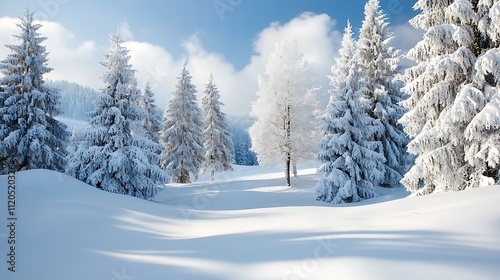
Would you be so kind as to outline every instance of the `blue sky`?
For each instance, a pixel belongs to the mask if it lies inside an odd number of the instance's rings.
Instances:
[[[58,51],[60,46],[53,42],[47,43],[52,60],[63,59],[61,54],[73,47],[79,49],[86,44],[92,44],[93,53],[98,61],[108,46],[108,34],[118,31],[118,25],[123,32],[129,33],[128,40],[142,44],[130,45],[132,55],[137,63],[138,70],[143,72],[139,55],[145,52],[145,44],[160,48],[165,56],[166,62],[172,60],[172,66],[185,57],[191,60],[194,52],[197,58],[205,54],[205,58],[216,57],[223,68],[237,76],[249,71],[257,74],[265,70],[255,66],[255,70],[247,70],[256,60],[255,55],[266,58],[267,41],[273,41],[272,37],[294,28],[298,30],[303,26],[311,29],[307,32],[322,34],[315,37],[320,45],[324,36],[331,44],[331,50],[325,51],[326,61],[333,61],[340,36],[347,20],[350,19],[355,30],[359,30],[363,17],[364,0],[340,1],[314,0],[169,0],[162,1],[71,0],[4,0],[0,5],[0,17],[16,18],[22,14],[26,6],[36,13],[38,18],[58,25],[45,24],[44,29],[48,34],[52,34],[48,41],[57,36],[66,40],[58,43],[68,49]],[[392,0],[381,0],[381,5],[394,27],[396,35],[409,36],[408,20],[416,14],[412,8],[414,1]],[[63,75],[55,76],[77,81],[97,88],[99,83],[81,82],[86,80],[75,74],[68,78]],[[409,47],[408,38],[400,39],[396,38],[395,45],[404,49]],[[171,78],[170,70],[158,70],[162,66],[155,66],[153,72],[161,72],[163,76],[154,74],[163,78]],[[176,82],[174,78],[169,84],[158,85],[157,91],[170,92],[166,85]],[[203,86],[202,77],[195,77],[199,82],[198,88]],[[249,111],[249,104],[245,104],[245,113]],[[167,99],[162,92],[161,102]],[[250,86],[249,90],[255,91],[255,85]],[[313,46],[304,48],[313,52]],[[222,94],[223,98],[235,93]],[[314,41],[309,38],[309,44],[314,45]],[[140,83],[144,73],[139,73]],[[4,55],[4,51],[0,49],[0,55]],[[294,33],[293,29],[285,33]],[[9,42],[0,42],[2,46]],[[318,15],[325,14],[326,18]],[[219,71],[225,78],[223,71]]]

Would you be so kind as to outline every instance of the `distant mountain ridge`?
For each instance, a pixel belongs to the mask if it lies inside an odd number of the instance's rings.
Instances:
[[[71,82],[64,80],[47,80],[46,85],[50,87],[57,88],[61,96],[61,102],[60,109],[64,112],[61,116],[77,120],[88,121],[87,113],[94,110],[94,100],[99,96],[99,92],[92,88],[81,85],[77,83]]]

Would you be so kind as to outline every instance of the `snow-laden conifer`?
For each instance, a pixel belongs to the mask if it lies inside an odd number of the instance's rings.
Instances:
[[[134,71],[129,63],[130,57],[126,48],[122,46],[123,41],[121,35],[111,35],[111,48],[105,55],[105,59],[102,65],[107,68],[101,78],[104,84],[100,96],[95,103],[96,110],[90,113],[90,126],[79,132],[74,138],[74,144],[70,148],[71,153],[68,158],[68,165],[66,172],[70,175],[91,185],[110,192],[124,194],[147,199],[155,195],[157,185],[165,183],[169,177],[158,167],[158,156],[156,152],[161,147],[142,134],[140,122],[145,116],[145,111],[140,108],[140,92],[137,88],[137,83]]]
[[[414,27],[425,31],[423,39],[408,53],[407,57],[415,61],[417,65],[407,70],[404,77],[406,84],[403,90],[411,96],[402,103],[409,110],[400,120],[406,131],[413,139],[409,144],[408,151],[417,156],[415,164],[404,177],[402,181],[406,188],[410,191],[417,194],[426,194],[438,191],[460,190],[465,188],[467,175],[470,171],[465,159],[464,144],[465,146],[464,131],[465,127],[463,123],[451,122],[450,110],[462,86],[468,82],[471,76],[476,57],[474,53],[475,43],[474,29],[470,25],[477,21],[473,5],[468,0],[444,1],[435,1],[419,0],[413,8],[421,10],[420,14],[413,18],[410,22]]]
[[[145,115],[143,119],[141,120],[141,124],[143,129],[143,133],[148,137],[155,143],[159,143],[160,132],[161,128],[161,120],[158,116],[158,108],[155,103],[155,96],[153,92],[149,83],[147,83],[142,94],[140,105],[144,111]]]
[[[61,113],[59,109],[60,96],[57,90],[46,86],[42,76],[53,70],[47,65],[48,60],[46,48],[41,45],[46,38],[41,36],[39,29],[43,26],[34,22],[34,14],[26,10],[18,26],[22,33],[13,36],[19,40],[19,45],[6,45],[11,52],[0,64],[0,70],[3,76],[0,80],[0,174],[6,174],[9,170],[18,171],[32,169],[49,169],[63,172],[65,166],[66,144],[69,134],[66,130],[66,126],[54,118]]]
[[[465,176],[467,187],[475,187],[492,184],[499,183],[500,157],[500,96],[499,92],[500,74],[500,30],[498,26],[500,22],[500,1],[478,1],[476,9],[477,13],[477,20],[471,23],[474,29],[479,31],[475,39],[476,52],[478,56],[474,66],[474,70],[469,83],[462,86],[458,95],[448,115],[447,126],[459,126],[464,132],[465,161],[470,165]],[[474,28],[476,23],[478,28]]]
[[[162,132],[160,138],[164,145],[161,155],[160,167],[170,175],[172,183],[190,183],[193,178],[197,179],[201,167],[204,161],[203,142],[203,123],[201,110],[198,105],[196,95],[197,91],[195,86],[191,82],[192,78],[187,68],[187,61],[182,69],[175,89],[164,113],[162,123]]]
[[[399,78],[398,68],[400,59],[399,50],[393,48],[389,45],[393,38],[393,34],[389,31],[387,17],[382,11],[378,0],[369,0],[365,6],[365,17],[363,21],[358,42],[359,51],[356,56],[361,69],[366,74],[361,78],[368,90],[367,95],[372,100],[372,104],[367,113],[377,120],[376,125],[381,125],[373,139],[382,143],[382,152],[386,160],[384,165],[385,175],[382,185],[386,187],[394,187],[401,186],[400,180],[407,171],[411,163],[411,159],[406,149],[409,139],[398,121],[407,110],[399,104],[405,97],[401,90],[403,84]],[[378,134],[379,130],[383,133]]]
[[[330,101],[322,117],[320,128],[322,139],[320,143],[320,152],[317,157],[321,164],[318,170],[321,176],[316,186],[317,199],[334,204],[355,202],[375,196],[374,187],[381,183],[384,177],[384,169],[379,167],[384,161],[384,156],[381,152],[381,142],[372,140],[373,133],[380,132],[380,127],[371,116],[366,113],[371,106],[371,100],[367,98],[367,88],[363,86],[362,79],[365,74],[360,68],[356,60],[357,50],[356,43],[352,37],[352,30],[349,22],[343,37],[342,46],[335,64],[332,68],[331,85],[331,96]]]
[[[213,182],[215,173],[223,171],[230,171],[234,162],[234,147],[231,136],[228,130],[228,126],[226,116],[221,110],[222,102],[219,101],[220,97],[218,87],[214,84],[212,75],[210,75],[209,82],[206,86],[204,91],[204,95],[202,99],[202,107],[204,118],[204,141],[205,161],[203,165],[204,169],[210,172],[212,182]]]

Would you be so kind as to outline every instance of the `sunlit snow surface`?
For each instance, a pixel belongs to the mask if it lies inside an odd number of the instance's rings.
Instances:
[[[104,192],[88,186],[72,178],[50,171],[36,170],[17,173],[16,273],[7,271],[7,176],[0,177],[0,220],[4,225],[0,227],[1,249],[0,279],[91,279],[95,280],[204,279],[446,279],[500,279],[500,187],[494,186],[454,193],[442,193],[424,197],[411,197],[402,189],[377,189],[379,197],[356,204],[335,206],[315,201],[314,187],[317,177],[313,168],[299,170],[299,178],[293,180],[291,189],[284,186],[284,174],[278,169],[269,170],[261,167],[236,167],[233,173],[219,174],[216,183],[208,182],[206,175],[192,185],[170,185],[157,195],[154,202]]]

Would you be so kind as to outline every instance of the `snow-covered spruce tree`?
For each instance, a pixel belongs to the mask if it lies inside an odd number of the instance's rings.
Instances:
[[[460,91],[448,115],[448,126],[459,126],[462,130],[465,129],[465,160],[471,166],[466,178],[467,187],[476,187],[489,184],[500,183],[500,96],[499,92],[500,72],[500,1],[476,1],[474,9],[477,13],[477,20],[472,23],[474,30],[477,30],[475,38],[476,54],[479,56],[475,64],[471,82],[461,87]],[[475,29],[474,23],[478,23]]]
[[[374,196],[374,187],[384,180],[384,169],[380,167],[380,162],[384,163],[384,155],[380,153],[381,143],[371,139],[376,130],[380,130],[380,125],[373,124],[377,121],[365,112],[371,105],[371,100],[366,97],[367,88],[363,86],[361,79],[365,73],[361,71],[356,59],[357,51],[356,43],[353,39],[351,27],[348,22],[342,41],[342,46],[335,64],[332,68],[331,85],[331,96],[330,101],[322,117],[320,128],[322,136],[320,143],[320,152],[317,157],[321,164],[318,170],[321,176],[316,186],[317,199],[334,204],[356,202]]]
[[[487,50],[493,48],[499,47],[500,41],[500,23],[499,19],[500,13],[500,5],[498,0],[478,0],[472,2],[475,11],[477,11],[477,22],[476,20],[477,27],[473,29],[477,32],[476,33],[477,50],[476,55],[481,55],[481,51]]]
[[[467,175],[470,171],[465,159],[464,144],[464,124],[450,122],[449,111],[460,90],[460,87],[469,81],[476,58],[474,52],[474,33],[471,25],[476,19],[473,7],[468,0],[454,0],[436,1],[420,0],[415,4],[414,9],[418,9],[422,12],[410,21],[414,27],[425,31],[424,38],[412,49],[408,52],[407,57],[415,61],[417,65],[407,70],[404,77],[406,84],[403,90],[411,96],[401,103],[409,110],[400,120],[408,134],[413,137],[408,146],[408,152],[417,155],[415,164],[404,177],[402,182],[409,191],[418,195],[422,195],[440,191],[461,190],[466,187]]]
[[[201,109],[198,106],[196,98],[197,89],[191,82],[192,77],[186,68],[187,61],[182,69],[175,89],[164,113],[162,124],[162,132],[160,138],[164,145],[164,149],[161,153],[161,160],[160,165],[170,176],[173,183],[191,183],[191,177],[197,179],[200,168],[204,161],[203,142],[203,125]]]
[[[291,168],[295,169],[296,163],[313,160],[317,150],[316,140],[317,136],[315,115],[316,105],[315,91],[311,85],[311,70],[303,54],[294,39],[288,39],[277,44],[275,50],[271,55],[267,65],[266,74],[259,77],[259,85],[258,98],[252,107],[252,115],[257,119],[255,123],[249,130],[252,141],[252,148],[256,153],[260,164],[268,166],[284,165],[287,185],[291,186],[290,177]]]
[[[235,164],[240,165],[249,166],[253,166],[258,165],[256,154],[251,150],[251,139],[248,132],[248,128],[255,122],[250,116],[234,116],[234,115],[228,118],[228,123],[229,131],[232,136],[232,141],[235,148]]]
[[[211,179],[214,182],[214,176],[216,172],[227,171],[233,171],[232,165],[234,162],[234,148],[231,136],[228,130],[228,126],[226,116],[221,110],[222,103],[219,101],[220,97],[217,86],[214,84],[212,75],[210,75],[208,83],[204,91],[205,95],[202,99],[202,105],[204,120],[204,141],[205,161],[203,165],[204,169],[210,171]]]
[[[399,104],[405,97],[401,90],[403,83],[398,77],[399,51],[389,46],[389,44],[393,38],[393,34],[388,29],[388,23],[386,15],[381,10],[379,0],[369,0],[365,6],[365,17],[360,30],[358,59],[360,67],[366,74],[360,78],[366,83],[368,97],[372,100],[372,105],[368,112],[373,118],[377,119],[382,127],[377,129],[373,139],[382,143],[382,151],[387,161],[384,165],[385,177],[381,185],[385,187],[398,187],[403,185],[399,182],[408,170],[412,161],[406,149],[409,139],[408,135],[404,132],[403,126],[397,122],[407,110]],[[377,134],[382,130],[382,134]]]
[[[123,41],[120,34],[111,35],[111,48],[105,55],[105,61],[101,64],[107,68],[101,79],[105,83],[100,96],[95,103],[96,110],[89,113],[90,119],[90,126],[82,130],[75,136],[74,145],[70,147],[66,172],[72,176],[95,187],[114,193],[124,194],[146,199],[153,197],[156,191],[156,186],[167,181],[169,177],[158,167],[159,159],[156,151],[162,147],[141,134],[140,120],[144,119],[145,113],[139,106],[140,94],[135,76],[135,72],[129,62],[130,57],[126,48],[122,46]]]
[[[47,169],[59,171],[63,171],[65,166],[66,145],[69,135],[64,124],[53,118],[60,113],[59,106],[60,95],[56,89],[48,87],[44,84],[43,75],[53,70],[47,66],[47,50],[41,44],[46,38],[37,31],[43,26],[34,22],[33,14],[26,10],[24,15],[21,19],[21,23],[16,25],[21,29],[21,34],[13,36],[20,40],[20,45],[6,45],[11,52],[0,64],[0,71],[4,75],[0,80],[0,164],[0,174],[5,174],[10,170],[18,171],[32,169]]]
[[[145,117],[141,120],[141,124],[143,129],[144,134],[151,139],[154,143],[159,143],[160,132],[161,128],[161,119],[158,118],[158,108],[155,103],[155,98],[154,94],[151,89],[150,83],[147,83],[144,89],[140,103],[141,107],[146,113]]]

